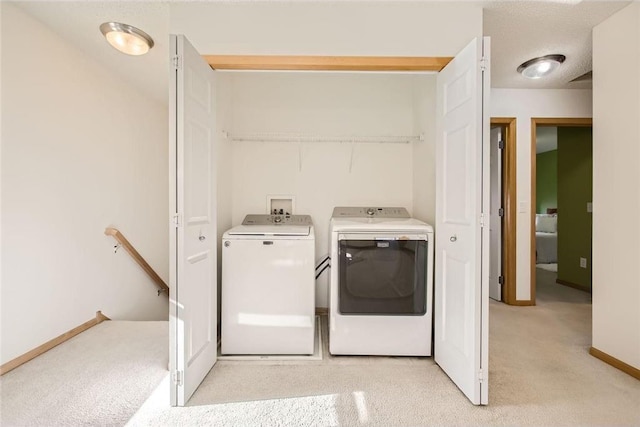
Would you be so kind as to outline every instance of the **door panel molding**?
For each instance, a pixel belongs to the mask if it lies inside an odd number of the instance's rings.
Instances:
[[[215,161],[213,148],[215,131],[215,108],[210,104],[215,98],[215,74],[184,36],[171,35],[170,40],[173,68],[170,83],[170,214],[173,220],[170,226],[170,283],[171,290],[170,309],[170,405],[183,407],[217,360],[217,274],[216,216],[215,203]]]
[[[475,39],[460,52],[437,77],[436,152],[436,238],[434,301],[434,360],[474,405],[488,404],[488,339],[489,226],[482,223],[488,212],[489,119],[487,115],[489,71],[488,67],[489,47],[487,39]],[[446,106],[458,106],[451,109]]]

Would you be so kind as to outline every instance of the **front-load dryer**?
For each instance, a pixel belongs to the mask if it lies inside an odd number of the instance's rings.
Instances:
[[[423,222],[412,218],[404,208],[376,208],[335,207],[330,225],[331,245],[331,263],[329,325],[329,348],[332,355],[431,356],[433,265],[433,227]]]
[[[221,354],[253,355],[314,354],[315,306],[315,241],[313,224],[310,215],[247,215],[241,225],[224,232],[222,243],[221,335]]]

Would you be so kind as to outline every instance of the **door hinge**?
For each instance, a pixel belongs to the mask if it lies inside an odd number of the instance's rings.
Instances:
[[[174,55],[172,58],[172,65],[175,71],[181,68],[181,59],[179,55]]]
[[[184,374],[183,371],[174,371],[173,374],[173,381],[176,385],[181,386],[183,385],[184,378]]]
[[[480,60],[480,67],[481,71],[485,71],[487,68],[487,61],[486,57],[483,56]]]
[[[483,213],[481,214],[480,215],[480,219],[479,221],[480,227],[485,227],[485,214]]]
[[[502,150],[505,148],[505,144],[504,140],[500,140],[499,142],[498,140],[498,147],[501,151]]]
[[[498,283],[501,285],[505,284],[504,283],[504,276],[502,275],[501,274],[498,278]]]
[[[500,217],[504,217],[504,208],[499,208],[498,211],[498,216]]]
[[[177,227],[181,226],[181,216],[179,213],[175,213],[174,215],[173,213],[171,220],[174,226]]]
[[[480,383],[483,383],[485,380],[486,379],[484,370],[482,369],[481,368],[478,372],[478,379]]]

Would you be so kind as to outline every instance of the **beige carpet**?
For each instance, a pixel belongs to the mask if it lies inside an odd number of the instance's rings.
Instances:
[[[476,407],[470,404],[430,358],[362,357],[329,357],[326,352],[323,361],[256,362],[222,361],[217,363],[185,408],[168,408],[168,377],[164,379],[128,423],[133,426],[143,425],[288,426],[411,426],[434,425],[640,425],[640,382],[588,355],[591,315],[590,294],[555,284],[555,273],[538,270],[538,307],[512,307],[492,301],[490,307],[490,406]],[[49,424],[80,424],[91,425],[122,424],[126,412],[115,414],[115,408],[108,412],[96,397],[95,407],[86,407],[87,401],[66,389],[54,389],[60,401],[69,403],[51,415]],[[19,387],[8,391],[5,386],[2,391],[3,403],[6,393],[13,394],[11,406],[25,400],[18,409],[11,408],[11,418],[2,417],[3,425],[43,424],[41,413],[57,410],[49,405],[43,409]],[[76,414],[88,414],[81,424],[78,418],[65,418],[64,411],[71,411],[71,405]],[[124,385],[111,388],[113,394],[126,392]],[[22,381],[49,381],[45,378],[34,377]],[[160,359],[151,366],[163,363]]]
[[[124,425],[149,396],[167,374],[168,356],[168,322],[141,322],[110,321],[101,323],[31,361],[0,377],[0,425],[5,426],[23,426],[32,425],[51,426],[110,425],[117,426]]]

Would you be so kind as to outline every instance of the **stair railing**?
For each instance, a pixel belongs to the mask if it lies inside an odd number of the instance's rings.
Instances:
[[[157,294],[165,293],[169,296],[169,287],[164,281],[153,269],[147,262],[123,235],[120,231],[114,228],[109,227],[105,229],[105,235],[109,235],[114,237],[118,243],[115,247],[116,252],[119,247],[123,247],[151,278],[158,288]]]

